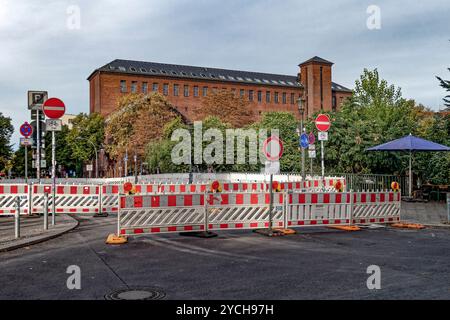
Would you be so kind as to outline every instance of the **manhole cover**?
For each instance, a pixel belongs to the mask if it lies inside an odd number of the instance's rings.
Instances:
[[[105,295],[105,300],[157,300],[162,299],[167,295],[162,290],[153,288],[130,288],[128,289],[124,289],[115,291],[109,294]]]

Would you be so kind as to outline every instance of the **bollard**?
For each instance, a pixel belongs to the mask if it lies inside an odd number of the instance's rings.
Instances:
[[[15,215],[15,237],[16,239],[20,238],[20,198],[18,195],[16,198],[16,203],[17,209]]]
[[[55,226],[56,206],[56,191],[55,193],[56,185],[52,186],[52,218],[51,222],[52,226]]]
[[[448,222],[450,225],[450,193],[447,193],[447,208]]]
[[[44,195],[44,230],[48,230],[48,202],[49,200],[48,195],[47,191]]]
[[[28,215],[32,215],[33,213],[32,205],[33,201],[32,192],[32,185],[30,182],[28,185],[28,195],[27,193],[28,201]]]

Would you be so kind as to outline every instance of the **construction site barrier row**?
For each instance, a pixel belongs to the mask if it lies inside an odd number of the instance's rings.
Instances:
[[[371,223],[392,223],[400,220],[400,194],[392,192],[296,193],[288,192],[273,194],[272,213],[270,209],[270,193],[266,192],[258,193],[233,193],[213,194],[209,193],[186,195],[182,194],[172,195],[119,195],[120,203],[117,224],[117,235],[128,235],[222,230],[227,229],[256,229],[269,227],[270,212],[272,217],[272,226],[276,228],[362,224]]]
[[[118,211],[118,198],[119,194],[124,193],[124,185],[56,185],[55,192],[55,211],[58,213],[66,212],[71,213],[109,213]],[[49,208],[53,208],[53,199],[52,186],[43,184],[35,185],[20,184],[16,185],[8,184],[0,185],[0,215],[13,215],[16,211],[16,197],[20,198],[21,214],[42,213],[44,208],[45,193],[49,193]],[[209,191],[211,185],[205,184],[147,184],[145,185],[134,185],[134,192],[140,194],[184,194],[203,193]],[[339,180],[345,185],[345,180],[336,178],[327,178],[323,180],[309,180],[301,182],[283,182],[278,184],[281,191],[291,190],[316,191],[334,191],[334,183]],[[221,187],[223,193],[244,192],[252,193],[257,192],[264,192],[269,190],[269,184],[264,182],[252,183],[238,183],[222,182]]]

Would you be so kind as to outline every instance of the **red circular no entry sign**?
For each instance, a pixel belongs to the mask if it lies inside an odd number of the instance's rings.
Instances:
[[[42,108],[45,115],[49,118],[54,119],[58,119],[64,115],[65,111],[65,106],[62,100],[61,100],[57,98],[48,98],[44,103]]]
[[[320,131],[324,132],[328,131],[331,125],[331,124],[330,120],[328,116],[324,114],[319,114],[316,119],[315,122],[316,128]]]
[[[281,140],[280,140],[278,136],[271,136],[265,140],[263,144],[262,150],[269,161],[278,161],[281,157],[283,153],[283,144]]]

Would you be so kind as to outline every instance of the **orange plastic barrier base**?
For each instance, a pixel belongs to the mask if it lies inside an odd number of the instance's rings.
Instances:
[[[336,229],[346,231],[359,231],[362,229],[357,226],[352,225],[348,225],[346,226],[329,226],[326,228]]]
[[[285,235],[289,235],[296,234],[296,231],[292,229],[279,228],[275,228],[275,230],[277,230],[281,232]]]
[[[425,227],[424,225],[415,223],[394,223],[396,224],[391,224],[392,227],[398,228],[415,229],[424,229]]]
[[[117,236],[114,234],[109,234],[106,240],[106,244],[122,244],[127,243],[127,237],[123,236]]]

